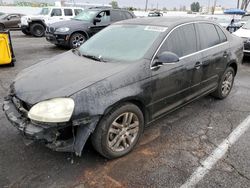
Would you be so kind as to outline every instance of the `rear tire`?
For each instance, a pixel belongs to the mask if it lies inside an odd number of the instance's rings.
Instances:
[[[113,159],[116,158],[121,157],[127,154],[134,148],[138,141],[143,131],[144,125],[144,118],[142,113],[140,109],[136,105],[129,103],[123,103],[115,108],[105,115],[97,126],[96,130],[94,132],[91,137],[92,144],[95,149],[103,156],[109,159]]]
[[[235,74],[235,71],[232,67],[228,67],[221,78],[221,79],[217,88],[211,95],[215,97],[215,98],[222,99],[226,98],[230,93],[233,86]]]
[[[30,27],[30,31],[33,36],[38,37],[43,37],[45,33],[45,28],[42,24],[38,23],[33,23]]]

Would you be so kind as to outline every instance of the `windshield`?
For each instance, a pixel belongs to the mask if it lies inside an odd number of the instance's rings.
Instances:
[[[48,8],[42,8],[41,12],[38,14],[43,15],[48,15],[50,11],[50,9]]]
[[[109,27],[98,33],[88,40],[79,48],[79,52],[84,56],[90,56],[105,60],[106,61],[110,61],[114,60],[119,61],[134,61],[143,58],[146,53],[161,33],[168,29],[165,27],[145,26],[139,25],[114,25]]]
[[[97,13],[97,11],[90,10],[87,10],[83,11],[79,14],[73,18],[71,19],[85,21],[89,21],[89,22],[93,20],[93,19]]]
[[[6,14],[0,14],[0,19],[2,19],[6,17],[8,15]]]
[[[246,23],[247,24],[245,24],[241,27],[244,29],[250,29],[250,21],[249,19]]]

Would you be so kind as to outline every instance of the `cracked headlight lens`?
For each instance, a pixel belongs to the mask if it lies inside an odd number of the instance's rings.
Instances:
[[[73,113],[74,107],[75,105],[73,99],[69,98],[55,98],[53,99],[52,99],[40,102],[33,106],[28,113],[28,117],[32,120],[38,121],[40,122],[55,123],[68,122],[70,119]]]

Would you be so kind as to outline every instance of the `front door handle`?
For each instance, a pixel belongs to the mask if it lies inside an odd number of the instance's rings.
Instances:
[[[202,62],[196,62],[195,65],[195,69],[200,69],[201,65],[202,67]]]

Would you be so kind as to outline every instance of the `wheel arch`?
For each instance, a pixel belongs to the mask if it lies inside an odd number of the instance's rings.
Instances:
[[[31,20],[33,21],[29,22],[29,26],[30,26],[35,23],[37,23],[42,24],[46,29],[46,24],[41,20]]]
[[[89,34],[88,36],[87,32],[81,30],[77,30],[73,32],[70,34],[70,38],[73,34],[78,33],[80,33],[84,35],[86,38],[87,39],[89,39]]]
[[[231,61],[228,65],[228,67],[232,67],[234,69],[235,73],[236,76],[238,70],[238,66],[236,62],[235,61]]]
[[[122,104],[125,103],[130,103],[136,105],[141,111],[143,113],[145,125],[146,125],[149,120],[149,113],[144,102],[140,98],[136,97],[127,97],[129,98],[125,98],[118,101],[114,103],[105,109],[104,114],[103,112],[103,116],[105,116],[107,114],[113,109],[117,106]]]

